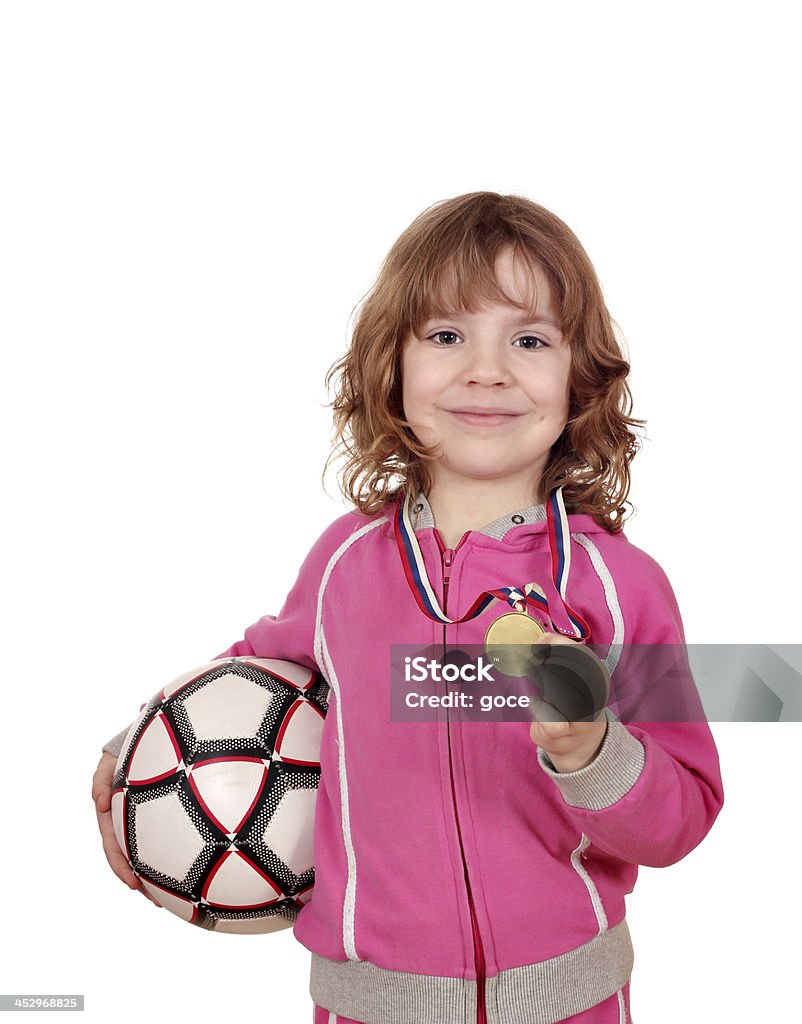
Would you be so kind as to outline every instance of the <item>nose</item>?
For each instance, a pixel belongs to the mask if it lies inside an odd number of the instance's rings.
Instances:
[[[504,355],[503,345],[497,339],[489,338],[477,339],[470,349],[468,360],[464,368],[465,382],[486,386],[504,386],[509,384],[511,380],[511,373]]]

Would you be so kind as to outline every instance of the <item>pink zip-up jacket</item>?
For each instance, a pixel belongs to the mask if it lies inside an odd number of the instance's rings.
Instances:
[[[499,601],[471,621],[445,626],[422,614],[408,584],[393,535],[394,503],[373,518],[352,511],[333,522],[313,545],[279,615],[263,617],[221,656],[253,656],[292,660],[320,671],[330,685],[330,705],[323,731],[314,838],[316,878],[312,901],[299,912],[294,935],[312,952],[311,993],[315,1003],[349,1019],[376,1024],[547,1024],[584,1011],[623,989],[630,976],[633,956],[625,919],[625,896],[633,889],[639,864],[664,866],[680,860],[704,838],[723,804],[716,748],[705,721],[626,725],[609,713],[606,737],[595,759],[580,771],[560,775],[532,742],[527,722],[391,721],[389,676],[391,644],[480,644],[491,621],[511,609]],[[615,683],[616,652],[624,645],[684,643],[681,620],[670,585],[654,559],[584,515],[570,515],[571,567],[566,599],[591,627],[593,644],[605,647]],[[544,506],[532,506],[464,535],[454,550],[444,549],[425,497],[419,496],[413,525],[432,586],[448,618],[459,618],[484,590],[535,581],[556,605]],[[104,748],[117,753],[123,734]]]
[[[707,722],[656,722],[640,727],[623,724],[608,712],[607,734],[596,758],[580,771],[560,775],[532,742],[526,722],[391,721],[389,673],[391,644],[481,644],[490,621],[511,609],[499,601],[473,620],[445,627],[422,614],[407,583],[393,533],[394,503],[372,518],[353,511],[337,519],[314,544],[279,615],[263,617],[220,657],[250,655],[291,660],[320,671],[330,684],[330,707],[323,732],[314,839],[316,880],[313,897],[297,918],[294,935],[312,952],[311,995],[318,1005],[367,1024],[546,1024],[580,1012],[618,992],[630,977],[632,954],[623,901],[635,883],[638,865],[665,866],[680,860],[702,840],[714,822],[723,800],[717,753]],[[654,559],[584,515],[570,515],[571,557],[568,603],[589,623],[594,643],[614,652],[624,644],[683,644],[682,622],[670,584]],[[459,618],[485,590],[536,580],[553,597],[545,507],[533,506],[464,535],[454,550],[444,549],[425,497],[418,497],[414,527],[428,575],[448,618]]]

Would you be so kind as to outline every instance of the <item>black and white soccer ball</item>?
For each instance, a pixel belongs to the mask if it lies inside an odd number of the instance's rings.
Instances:
[[[315,802],[320,773],[320,737],[327,705],[328,684],[318,673],[288,661],[239,657],[216,661],[184,674],[152,697],[130,729],[116,766],[112,797],[112,815],[118,843],[148,893],[162,906],[199,927],[225,932],[262,933],[289,927],[311,895],[314,883],[313,832]]]

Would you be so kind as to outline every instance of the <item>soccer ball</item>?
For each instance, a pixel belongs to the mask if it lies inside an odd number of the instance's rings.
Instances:
[[[311,895],[314,883],[313,848],[314,807],[320,774],[320,742],[329,686],[319,674],[288,661],[239,657],[216,661],[182,675],[158,693],[145,705],[129,731],[116,766],[112,797],[112,815],[118,844],[149,894],[162,906],[199,927],[225,932],[262,933],[289,927]]]

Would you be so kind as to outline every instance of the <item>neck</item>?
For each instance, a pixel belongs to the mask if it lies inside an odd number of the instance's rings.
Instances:
[[[530,479],[526,481],[473,480],[461,478],[446,482],[441,478],[434,482],[427,497],[431,507],[437,529],[447,548],[454,548],[466,531],[479,530],[496,519],[515,511],[540,502],[536,484]]]

